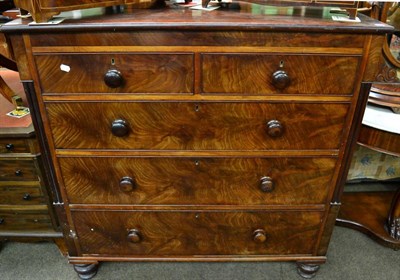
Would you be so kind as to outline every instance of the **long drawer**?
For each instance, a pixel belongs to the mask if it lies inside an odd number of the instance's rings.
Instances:
[[[356,75],[360,57],[337,56],[327,55],[286,55],[276,54],[272,55],[260,54],[202,54],[202,92],[207,93],[218,93],[229,94],[234,93],[247,95],[252,93],[257,95],[264,94],[330,94],[351,95],[353,92],[353,87]]]
[[[279,103],[257,102],[228,102],[224,103],[212,102],[104,102],[73,102],[63,103],[52,102],[45,104],[56,148],[75,149],[122,149],[145,150],[254,150],[297,149],[339,149],[341,140],[343,128],[349,108],[348,104]]]
[[[52,55],[39,55],[35,57],[38,68],[41,88],[43,93],[144,93],[173,93],[188,94],[193,92],[193,54],[161,54],[138,53],[134,54],[84,54]]]
[[[81,158],[58,158],[70,203],[85,204],[129,204],[160,205],[164,204],[173,205],[270,205],[274,204],[289,205],[314,204],[325,204],[336,160],[335,158],[129,158],[109,157]]]
[[[289,211],[273,212],[251,211],[227,212],[201,211],[154,211],[150,212],[130,211],[73,211],[72,215],[83,254],[126,256],[132,256],[139,255],[143,256],[194,255],[243,255],[276,254],[280,255],[297,254],[312,254],[316,244],[310,240],[316,240],[322,222],[323,212],[307,212]]]

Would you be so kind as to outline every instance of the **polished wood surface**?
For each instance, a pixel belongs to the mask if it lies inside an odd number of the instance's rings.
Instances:
[[[236,8],[207,12],[168,8],[157,10],[134,10],[124,13],[69,19],[56,26],[28,25],[26,20],[20,20],[1,28],[10,37],[32,106],[34,119],[45,154],[69,253],[69,259],[79,274],[93,276],[98,262],[115,260],[134,261],[150,260],[213,261],[289,260],[297,262],[301,271],[315,271],[324,262],[338,209],[341,189],[354,135],[366,101],[368,84],[376,72],[377,50],[390,28],[362,16],[361,24],[332,22],[329,9],[312,9],[297,7],[280,14],[275,12],[258,14],[251,12],[253,5],[240,3]]]
[[[382,245],[395,249],[400,249],[400,240],[394,238],[389,235],[387,229],[386,224],[391,203],[394,196],[394,192],[350,192],[343,195],[342,205],[339,216],[337,220],[338,225],[349,227],[356,229],[366,234]]]
[[[311,254],[315,248],[315,243],[307,241],[317,238],[323,212],[298,212],[294,211],[270,212],[225,212],[191,211],[180,212],[172,211],[155,211],[149,212],[143,212],[115,211],[111,212],[99,211],[73,211],[73,216],[76,221],[77,233],[81,241],[81,249],[84,254],[93,254],[123,256],[144,256],[151,255],[155,256],[198,255],[229,255],[233,254],[248,255],[271,254],[281,255],[296,254]],[[267,236],[265,242],[255,241],[253,234],[256,229],[263,229]],[[142,239],[134,243],[128,236],[130,229],[139,229]]]
[[[127,204],[158,205],[163,204],[178,205],[273,205],[325,204],[327,197],[331,178],[336,162],[336,158],[317,158],[313,159],[303,158],[227,158],[223,159],[197,158],[114,158],[108,157],[76,158],[59,158],[60,165],[63,171],[63,177],[69,200],[71,204]],[[273,186],[271,191],[263,192],[261,179],[266,176],[270,176]],[[133,183],[132,188],[121,188],[120,180],[125,177],[130,177]],[[292,167],[288,171],[287,166]]]
[[[105,103],[95,102],[51,102],[45,104],[56,149],[100,149],[159,150],[250,150],[307,149],[338,149],[342,138],[342,132],[348,110],[348,104],[316,104],[248,102],[244,103],[238,102],[197,102],[109,102]],[[128,127],[125,135],[120,136],[112,134],[112,122],[118,119],[123,119]],[[268,122],[277,119],[283,126],[282,135],[270,136]]]

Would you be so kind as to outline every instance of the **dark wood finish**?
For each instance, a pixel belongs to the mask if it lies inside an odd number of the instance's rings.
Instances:
[[[117,93],[191,93],[193,89],[193,55],[189,54],[102,54],[50,55],[41,55],[34,57],[38,67],[40,80],[43,93]],[[116,82],[110,87],[103,79],[111,70],[118,71],[124,82]],[[66,72],[60,70],[60,64],[68,65],[71,70]],[[91,72],[86,70],[91,68]]]
[[[296,55],[234,54],[203,54],[202,59],[203,93],[210,93],[269,94],[347,94],[349,95],[353,93],[353,87],[357,70],[359,66],[359,57],[354,57],[321,55]],[[341,80],[342,75],[348,77],[344,80]],[[340,88],[336,86],[338,83],[342,84]],[[297,67],[302,64],[301,68]]]
[[[303,103],[231,102],[218,103],[212,102],[109,102],[105,103],[95,102],[53,102],[45,104],[56,148],[71,149],[98,149],[167,150],[254,150],[299,149],[339,149],[342,138],[343,128],[348,112],[348,104],[313,104]],[[123,119],[129,127],[129,134],[123,137],[115,137],[111,131],[110,124],[118,118]],[[268,122],[276,119],[280,122],[281,126],[268,128]]]
[[[98,265],[97,263],[94,263],[90,264],[74,264],[74,269],[78,274],[79,278],[84,280],[93,278],[97,273]]]
[[[358,143],[369,148],[382,152],[396,156],[400,157],[400,135],[394,133],[381,130],[371,127],[364,125],[362,125],[360,134],[358,138]]]
[[[400,249],[400,240],[394,238],[390,236],[385,228],[391,203],[394,197],[394,192],[347,192],[343,195],[342,202],[342,206],[337,221],[338,225],[352,228],[360,231],[366,234],[379,243],[385,246],[395,249]]]
[[[334,170],[336,159],[332,158],[163,158],[84,157],[80,158],[75,157],[67,158],[61,157],[59,162],[63,172],[63,179],[68,195],[70,203],[77,204],[121,204],[186,205],[195,204],[208,205],[279,205],[324,204],[327,198],[331,178]],[[129,175],[134,181],[135,187],[129,193],[126,188],[121,189],[120,179]],[[266,175],[273,179],[274,189],[260,184]],[[292,168],[287,171],[287,165]]]
[[[366,101],[368,83],[376,71],[377,51],[390,28],[360,15],[361,24],[333,22],[327,10],[296,7],[283,14],[253,14],[249,4],[239,3],[240,11],[229,8],[211,12],[193,11],[186,9],[134,10],[122,13],[65,20],[62,24],[53,26],[27,25],[28,21],[2,27],[13,45],[31,101],[42,148],[48,161],[47,169],[58,202],[64,203],[57,208],[62,220],[71,263],[81,265],[113,260],[194,261],[220,261],[289,260],[310,266],[323,264],[338,209],[346,162],[351,154],[352,140]],[[69,72],[60,71],[61,63],[70,66]],[[113,69],[110,79],[105,73]]]
[[[125,211],[73,211],[73,215],[83,254],[117,255],[121,256],[154,255],[187,255],[226,255],[235,254],[248,255],[271,254],[281,255],[286,254],[311,254],[315,248],[315,243],[306,241],[317,237],[323,212],[299,212],[293,211],[271,212],[234,212],[188,211],[183,212],[155,210],[151,212]],[[265,242],[261,243],[254,239],[253,232],[258,229],[263,229],[269,237]],[[141,241],[132,243],[128,237],[131,229],[138,229],[141,234]]]

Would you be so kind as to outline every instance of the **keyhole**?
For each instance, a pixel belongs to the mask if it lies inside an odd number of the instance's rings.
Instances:
[[[200,163],[199,160],[195,160],[195,165],[198,166],[199,166]]]
[[[115,65],[115,59],[113,58],[111,58],[111,65]]]
[[[284,61],[282,60],[281,59],[279,67],[282,68],[283,68],[284,64]]]
[[[200,109],[199,110],[199,106],[197,103],[194,108],[197,113]]]

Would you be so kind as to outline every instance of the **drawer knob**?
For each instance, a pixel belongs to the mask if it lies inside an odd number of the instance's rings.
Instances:
[[[126,121],[121,119],[117,119],[112,122],[111,129],[113,135],[118,137],[122,137],[127,135],[129,133],[129,129],[128,125]]]
[[[0,218],[0,225],[4,223],[5,222],[4,218]]]
[[[267,240],[267,236],[265,231],[262,229],[258,229],[253,232],[253,240],[257,243],[263,243]]]
[[[117,70],[113,69],[109,70],[108,70],[106,74],[104,76],[104,81],[107,86],[111,88],[117,88],[123,85],[124,81],[124,80],[121,73]]]
[[[25,193],[23,197],[23,201],[24,200],[28,201],[31,200],[31,195],[29,193]]]
[[[22,176],[23,174],[22,170],[16,170],[15,173],[16,176]]]
[[[289,86],[291,81],[290,77],[289,76],[286,72],[282,70],[278,70],[272,74],[272,81],[274,86],[279,89],[283,89]]]
[[[271,177],[270,177],[265,176],[260,179],[260,187],[261,191],[266,192],[272,192],[274,188],[274,183]]]
[[[10,143],[8,144],[6,144],[5,147],[7,151],[13,151],[14,147],[14,144]]]
[[[133,179],[130,177],[122,177],[119,184],[121,190],[124,192],[128,192],[132,191],[135,187],[135,183]]]
[[[129,229],[128,236],[128,240],[133,243],[139,243],[142,239],[141,235],[139,230],[135,229],[131,229],[130,231]]]
[[[283,131],[283,125],[277,120],[270,120],[267,124],[267,133],[272,137],[278,137],[282,135]]]

